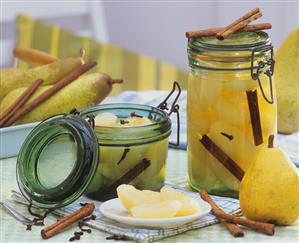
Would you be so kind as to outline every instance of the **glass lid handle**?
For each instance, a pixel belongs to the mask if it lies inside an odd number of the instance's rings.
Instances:
[[[273,93],[272,76],[274,72],[274,66],[275,62],[273,58],[273,47],[272,45],[268,45],[260,48],[255,48],[252,50],[251,59],[251,76],[253,80],[257,80],[263,97],[269,104],[273,104],[274,102]],[[254,66],[255,53],[258,52],[262,51],[266,51],[270,50],[271,52],[270,57],[271,58],[266,61],[259,61],[258,66]],[[270,98],[267,97],[264,91],[261,81],[259,77],[261,74],[265,74],[268,77],[269,81],[270,94]],[[256,71],[253,70],[256,69]]]
[[[69,113],[73,115],[80,115],[80,112],[75,108],[71,109],[71,111]]]
[[[157,107],[162,110],[169,110],[168,116],[169,116],[173,113],[176,113],[177,117],[177,139],[176,143],[174,143],[170,142],[169,144],[173,146],[179,146],[180,142],[180,118],[179,109],[180,107],[178,103],[177,102],[181,93],[181,88],[178,82],[174,81],[172,90],[170,92],[166,97]],[[178,91],[178,92],[173,102],[172,102],[170,110],[169,109],[168,106],[167,102],[168,100],[176,90],[177,87]]]
[[[87,115],[88,119],[87,121],[94,130],[95,124],[94,120],[95,118],[95,117],[92,113],[91,115]],[[80,115],[80,112],[75,108],[73,108],[69,113],[73,115]]]

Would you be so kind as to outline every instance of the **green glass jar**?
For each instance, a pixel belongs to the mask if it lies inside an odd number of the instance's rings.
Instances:
[[[159,190],[163,185],[165,177],[165,167],[168,145],[168,138],[171,132],[171,122],[167,113],[160,109],[150,106],[144,105],[119,103],[115,104],[100,105],[76,114],[59,115],[48,119],[42,122],[29,134],[22,147],[17,160],[17,181],[22,194],[35,205],[41,208],[53,209],[62,207],[71,203],[84,194],[97,200],[105,200],[115,197],[117,184],[130,183],[141,189]],[[113,114],[119,119],[125,119],[133,114],[148,118],[151,122],[150,124],[135,126],[120,126],[114,127],[93,125],[92,118],[103,113]]]
[[[272,82],[273,66],[273,48],[268,36],[265,32],[260,31],[256,32],[236,33],[221,42],[214,37],[203,37],[188,40],[188,55],[191,71],[189,75],[187,95],[188,147],[188,172],[190,185],[197,190],[204,189],[213,194],[237,197],[241,178],[239,171],[246,171],[261,148],[267,145],[268,136],[277,132],[275,90]],[[233,170],[226,165],[232,160],[238,168]],[[225,161],[220,161],[216,154],[220,152],[226,156]]]

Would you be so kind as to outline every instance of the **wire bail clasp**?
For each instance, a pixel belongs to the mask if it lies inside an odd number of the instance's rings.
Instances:
[[[89,118],[87,119],[89,120],[87,120],[91,127],[94,129],[95,125],[95,115],[91,114],[86,116]]]
[[[181,88],[178,82],[176,81],[174,81],[172,90],[170,92],[166,97],[166,98],[156,107],[162,110],[165,110],[169,111],[168,114],[169,117],[172,113],[176,113],[177,119],[177,139],[176,143],[169,142],[169,144],[175,146],[179,146],[180,142],[180,116],[179,111],[180,107],[178,103],[177,102],[181,94]],[[178,92],[174,100],[171,105],[170,110],[167,103],[168,100],[176,90],[177,87],[178,91]]]
[[[95,117],[92,113],[91,115],[87,115],[88,120],[87,121],[94,130],[95,124],[95,120],[94,122]],[[73,115],[80,115],[80,112],[75,108],[73,108],[69,113]]]
[[[254,48],[252,51],[251,58],[251,76],[253,80],[257,80],[262,94],[264,99],[269,103],[272,104],[274,103],[273,92],[272,76],[274,72],[274,66],[275,62],[273,56],[273,48],[272,44],[258,48]],[[258,66],[254,66],[254,60],[256,51],[257,52],[263,51],[267,51],[270,50],[271,52],[270,57],[271,58],[266,61],[259,61]],[[262,86],[262,85],[261,81],[259,77],[262,73],[268,76],[270,89],[270,99],[267,97]],[[256,72],[254,72],[254,69],[256,69]]]
[[[71,109],[69,113],[73,115],[80,115],[80,113],[76,108],[72,108],[74,109]]]

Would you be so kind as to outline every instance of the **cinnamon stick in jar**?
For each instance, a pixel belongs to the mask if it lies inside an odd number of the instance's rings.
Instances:
[[[206,135],[203,135],[199,140],[200,142],[208,151],[214,157],[227,169],[238,179],[241,181],[244,175],[244,172],[234,160],[232,159],[219,147]]]
[[[263,138],[261,122],[259,107],[258,101],[257,90],[252,91],[250,90],[246,92],[248,104],[248,107],[250,116],[252,131],[253,136],[255,145],[257,146],[263,143]]]
[[[55,223],[41,230],[41,235],[43,239],[47,239],[55,235],[63,230],[77,221],[86,217],[92,214],[95,208],[95,205],[92,203],[88,203],[73,213],[69,215]]]

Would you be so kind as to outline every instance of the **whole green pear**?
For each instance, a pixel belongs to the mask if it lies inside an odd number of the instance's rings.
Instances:
[[[267,148],[262,148],[257,158],[245,174],[241,182],[239,194],[240,206],[244,215],[250,219],[265,222],[271,222],[280,225],[289,225],[298,219],[299,213],[299,182],[298,171],[285,153],[281,149],[272,147]]]
[[[82,76],[65,87],[46,100],[35,108],[30,112],[23,117],[17,120],[15,124],[20,124],[27,123],[44,120],[45,119],[56,114],[67,113],[75,107],[79,110],[95,105],[102,101],[109,94],[112,89],[112,86],[114,82],[111,77],[105,74],[95,73]],[[19,88],[10,92],[2,101],[0,107],[1,112],[4,112],[27,88]],[[49,85],[39,88],[27,102],[26,104],[30,103],[34,99],[50,87]]]
[[[27,69],[11,68],[1,69],[0,78],[0,87],[1,85],[0,94],[0,101],[11,91],[17,88],[26,87],[30,86],[35,80],[40,79],[44,79],[43,85],[48,85],[53,84],[58,81],[75,68],[80,66],[83,62],[82,58],[78,57],[76,58],[71,58],[61,59],[49,64]]]
[[[295,28],[287,37],[278,50],[275,56],[275,60],[274,79],[276,84],[277,96],[278,118],[278,132],[288,134],[295,132],[299,130],[299,64],[299,28]]]

